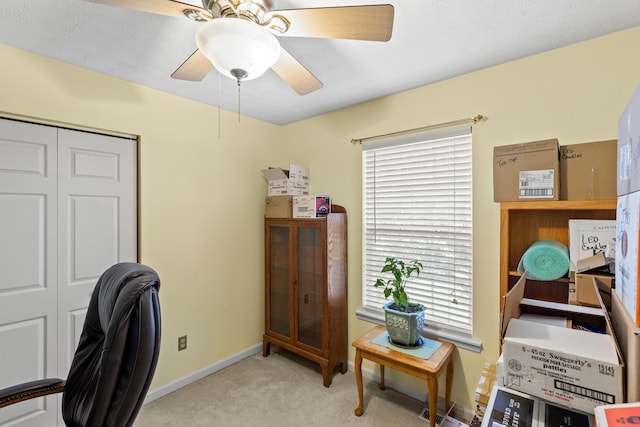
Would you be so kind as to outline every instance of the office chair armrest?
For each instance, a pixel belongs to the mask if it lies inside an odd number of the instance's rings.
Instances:
[[[0,390],[0,408],[17,403],[22,401],[47,395],[62,392],[65,386],[65,381],[58,378],[51,378],[49,379],[43,379],[20,384],[6,388]]]

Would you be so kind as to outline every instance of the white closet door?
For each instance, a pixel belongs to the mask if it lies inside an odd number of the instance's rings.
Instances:
[[[56,128],[0,119],[0,388],[35,379],[57,376],[57,279],[56,246],[57,210],[57,165]],[[51,426],[56,424],[58,409],[57,396],[26,401],[0,410],[0,425]]]
[[[59,336],[58,371],[60,376],[66,377],[81,331],[91,293],[100,275],[110,266],[118,262],[137,260],[136,193],[136,142],[129,139],[64,129],[60,129],[58,141],[58,290]]]
[[[91,293],[101,273],[116,262],[137,260],[136,144],[134,140],[0,119],[0,388],[35,379],[53,377],[66,378],[81,331]],[[0,426],[19,426],[30,427],[63,425],[60,408],[61,395],[27,401],[0,410]]]

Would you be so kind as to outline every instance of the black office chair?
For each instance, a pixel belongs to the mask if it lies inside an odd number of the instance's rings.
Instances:
[[[38,380],[0,390],[0,408],[26,400],[62,391],[62,416],[67,426],[82,427],[123,427],[132,425],[144,400],[154,374],[159,352],[161,332],[160,308],[158,296],[160,281],[155,271],[144,265],[133,263],[119,263],[106,270],[99,279],[92,294],[82,332],[66,381],[57,378]]]

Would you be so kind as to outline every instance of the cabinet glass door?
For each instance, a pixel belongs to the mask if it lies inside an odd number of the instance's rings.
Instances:
[[[290,323],[290,263],[290,228],[285,226],[271,226],[269,230],[270,234],[269,244],[270,282],[270,286],[269,290],[270,294],[270,330],[279,334],[289,337],[291,336]]]
[[[297,307],[298,341],[316,348],[322,349],[322,284],[323,277],[322,262],[323,264],[321,229],[317,227],[299,227],[297,234],[298,258],[298,296]]]

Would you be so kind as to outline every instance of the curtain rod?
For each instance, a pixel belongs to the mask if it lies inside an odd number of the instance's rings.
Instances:
[[[487,120],[487,117],[479,114],[473,117],[461,119],[437,124],[425,126],[417,128],[384,134],[372,136],[356,139],[352,139],[351,142],[353,144],[357,144],[366,141],[370,140],[383,138],[387,137],[403,135],[411,133],[436,129],[453,126],[459,125],[470,124],[474,124],[479,121],[483,121]]]

